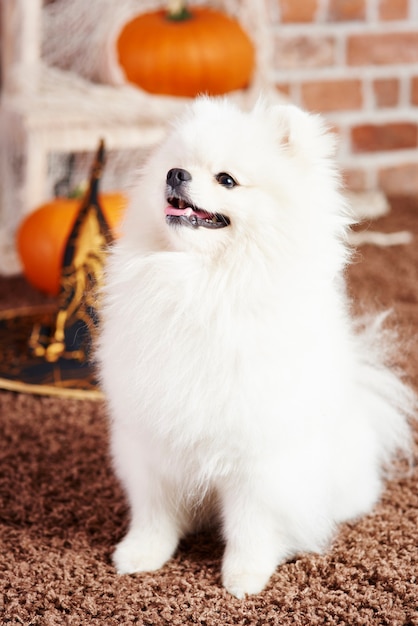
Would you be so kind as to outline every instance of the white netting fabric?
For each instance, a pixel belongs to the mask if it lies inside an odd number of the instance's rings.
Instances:
[[[116,3],[112,0],[57,0],[52,4],[45,6],[43,10],[43,55],[49,64],[71,70],[91,80],[120,86],[126,82],[123,72],[117,62],[115,51],[115,42],[124,24],[138,14],[164,7],[166,3],[161,0],[120,0]],[[203,4],[226,12],[239,21],[243,28],[254,42],[257,53],[257,75],[262,82],[267,81],[272,58],[271,37],[268,26],[267,6],[263,0],[194,0],[193,5]]]

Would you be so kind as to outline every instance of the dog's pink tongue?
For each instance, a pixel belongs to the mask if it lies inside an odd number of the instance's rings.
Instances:
[[[194,212],[192,208],[191,207],[187,207],[183,209],[172,207],[174,206],[168,205],[165,209],[165,215],[180,216],[185,216],[190,217]]]
[[[183,209],[178,208],[168,205],[165,209],[165,215],[190,217],[194,215],[199,218],[206,219],[211,215],[205,211],[193,209],[192,207],[187,207]]]

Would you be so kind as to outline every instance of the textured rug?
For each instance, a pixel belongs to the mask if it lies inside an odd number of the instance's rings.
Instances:
[[[109,560],[114,544],[126,530],[127,510],[121,490],[112,473],[107,452],[107,429],[103,402],[38,396],[0,391],[0,552],[1,624],[40,626],[99,624],[105,626],[121,625],[198,624],[205,626],[224,625],[317,625],[328,624],[418,626],[418,467],[410,475],[388,484],[382,499],[371,515],[353,523],[342,525],[327,555],[304,555],[279,567],[265,591],[242,602],[229,596],[220,585],[222,546],[215,532],[194,536],[184,540],[175,556],[161,571],[151,574],[117,577]],[[380,248],[368,244],[358,249],[348,273],[349,286],[357,304],[360,299],[369,309],[392,307],[401,338],[406,342],[398,361],[418,389],[418,202],[392,202],[392,211],[369,227],[383,232],[410,231],[415,236],[410,244]],[[22,278],[0,280],[0,309],[43,303],[47,300],[27,286]]]

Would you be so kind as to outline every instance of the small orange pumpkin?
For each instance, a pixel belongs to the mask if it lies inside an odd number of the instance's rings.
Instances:
[[[221,12],[205,7],[195,7],[190,13],[180,1],[181,11],[176,13],[160,10],[139,15],[125,25],[120,34],[117,43],[118,59],[128,81],[151,93],[188,97],[194,97],[199,94],[218,95],[230,91],[247,87],[251,80],[255,64],[254,46],[237,21]]]
[[[59,294],[61,269],[65,245],[80,208],[81,199],[59,197],[41,206],[30,214],[22,221],[17,234],[17,248],[22,262],[24,275],[31,284],[47,294],[55,296]],[[118,237],[118,229],[127,201],[126,197],[120,192],[100,194],[99,199],[107,221],[114,235]]]

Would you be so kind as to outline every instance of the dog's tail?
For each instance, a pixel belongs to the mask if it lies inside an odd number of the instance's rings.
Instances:
[[[412,463],[412,438],[411,423],[417,417],[418,409],[418,399],[413,389],[409,386],[403,373],[397,363],[399,359],[399,350],[403,348],[396,331],[386,325],[390,311],[374,316],[364,316],[357,320],[356,329],[361,351],[359,369],[357,373],[357,384],[364,391],[372,427],[377,436],[381,462],[386,469],[393,471],[392,459],[399,453],[409,461],[409,468]]]

